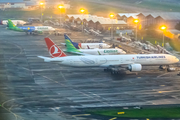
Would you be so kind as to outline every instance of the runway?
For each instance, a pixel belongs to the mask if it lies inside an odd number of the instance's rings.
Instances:
[[[29,35],[28,36],[24,33],[20,33],[6,30],[2,25],[0,28],[0,76],[0,93],[1,115],[4,115],[4,120],[72,120],[76,119],[81,120],[89,120],[94,118],[90,114],[80,115],[76,115],[84,109],[92,108],[132,106],[155,105],[159,105],[180,104],[180,78],[177,74],[177,72],[167,73],[158,70],[158,67],[144,67],[144,70],[137,75],[129,72],[123,75],[112,76],[109,72],[104,72],[102,68],[75,68],[67,67],[54,63],[46,63],[41,59],[36,56],[49,56],[49,54],[45,44],[44,39],[47,35],[37,35],[33,36]],[[64,42],[64,36],[59,36],[49,35],[56,44],[62,48],[66,48],[59,43]],[[72,36],[73,40],[82,40],[93,36],[83,35],[79,32],[72,32]]]

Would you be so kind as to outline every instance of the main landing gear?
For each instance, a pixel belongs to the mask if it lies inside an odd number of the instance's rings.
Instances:
[[[117,68],[108,68],[104,69],[105,72],[109,72],[113,75],[116,75],[124,73],[122,72],[125,71],[125,70]]]
[[[112,76],[113,75],[117,75],[121,73],[120,71],[112,70],[111,71]]]

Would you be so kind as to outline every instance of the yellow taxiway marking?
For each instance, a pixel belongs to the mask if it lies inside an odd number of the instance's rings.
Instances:
[[[125,114],[125,112],[119,112],[116,114]]]
[[[114,120],[118,118],[116,117],[112,118],[108,120]]]
[[[13,99],[6,101],[3,103],[2,104],[2,108],[3,108],[12,114],[13,114],[16,119],[15,120],[19,119],[18,118],[18,117],[22,118],[21,117],[14,113],[10,110],[3,106],[5,105],[5,104],[9,102],[15,100]]]
[[[159,91],[157,92],[162,93],[175,92],[180,92],[180,90],[174,90],[172,91]]]
[[[82,116],[88,116],[92,114],[80,114],[78,115],[72,115],[73,117]]]

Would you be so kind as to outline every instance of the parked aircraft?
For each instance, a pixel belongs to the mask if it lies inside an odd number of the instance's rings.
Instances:
[[[22,25],[26,24],[26,22],[22,20],[11,20],[14,25],[21,24]],[[1,20],[0,23],[0,25],[7,25],[8,21],[9,20]]]
[[[174,56],[166,54],[138,54],[120,55],[104,55],[96,56],[98,55],[80,56],[68,56],[55,44],[49,38],[45,38],[45,41],[47,45],[50,56],[51,54],[51,59],[50,57],[38,56],[40,58],[44,59],[45,62],[54,62],[58,63],[62,65],[76,67],[104,67],[110,69],[108,68],[117,67],[125,67],[126,65],[127,70],[131,71],[132,72],[137,72],[142,70],[142,66],[146,66],[150,65],[154,66],[155,65],[168,65],[173,64],[179,62],[179,59]],[[116,71],[112,70],[111,72],[112,74],[116,74],[120,71]]]
[[[65,35],[67,39],[68,37],[69,39],[75,47],[75,48],[80,49],[80,48],[83,49],[88,49],[88,47],[92,49],[99,48],[101,49],[106,48],[110,48],[111,46],[105,43],[80,43],[72,42],[71,40],[65,33],[64,37]],[[66,43],[62,43],[60,44],[66,45]]]
[[[116,48],[110,49],[76,49],[72,43],[71,44],[70,39],[66,34],[64,35],[66,43],[66,49],[67,47],[66,52],[75,53],[73,54],[78,54],[82,55],[83,54],[98,55],[109,55],[122,54],[126,54],[126,52],[121,49],[114,49]]]
[[[11,20],[8,20],[8,28],[7,29],[16,31],[21,32],[27,32],[25,33],[29,34],[27,33],[32,34],[36,33],[40,34],[46,31],[55,31],[55,29],[53,27],[49,26],[25,26],[17,27],[16,24],[15,26]]]

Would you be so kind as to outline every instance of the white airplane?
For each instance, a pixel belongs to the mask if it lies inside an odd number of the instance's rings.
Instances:
[[[122,54],[126,54],[126,52],[121,49],[79,49],[80,52],[93,55],[109,55]]]
[[[109,49],[97,49],[99,48],[95,49],[76,49],[74,45],[69,41],[71,41],[69,37],[65,34],[64,35],[66,43],[66,50],[62,50],[64,51],[76,54],[85,55],[89,54],[92,55],[109,55],[122,54],[126,54],[126,52],[121,49],[116,49],[118,48],[113,49],[115,48]]]
[[[12,21],[14,25],[21,24],[22,25],[26,24],[26,22],[22,20],[10,20]],[[7,25],[8,21],[9,20],[1,20],[0,23],[0,25]]]
[[[28,33],[31,34],[37,33],[50,32],[54,32],[55,30],[56,29],[50,26],[21,26],[19,27],[15,25],[14,24],[9,18],[7,25],[8,23],[8,25],[7,29],[16,31],[21,32],[26,32],[28,35]]]
[[[70,42],[76,47],[74,48],[81,49],[79,48],[84,49],[88,49],[88,47],[92,49],[99,48],[101,49],[106,48],[110,48],[111,46],[105,43],[80,43],[72,42],[70,38],[65,34],[64,36],[69,38]],[[60,44],[66,45],[66,43],[62,43]]]
[[[44,59],[44,62],[54,62],[58,63],[62,65],[76,67],[103,67],[107,68],[116,67],[121,67],[126,66],[127,70],[134,72],[137,72],[142,70],[142,66],[153,65],[168,65],[173,64],[179,62],[179,59],[174,56],[166,54],[141,54],[123,55],[109,55],[99,56],[95,55],[85,56],[66,56],[66,54],[55,44],[48,38],[45,38],[45,41],[47,45],[49,53],[50,54],[52,58],[41,56],[37,56],[40,58]]]
[[[55,31],[56,29],[50,26],[33,26],[35,27],[35,31]]]

